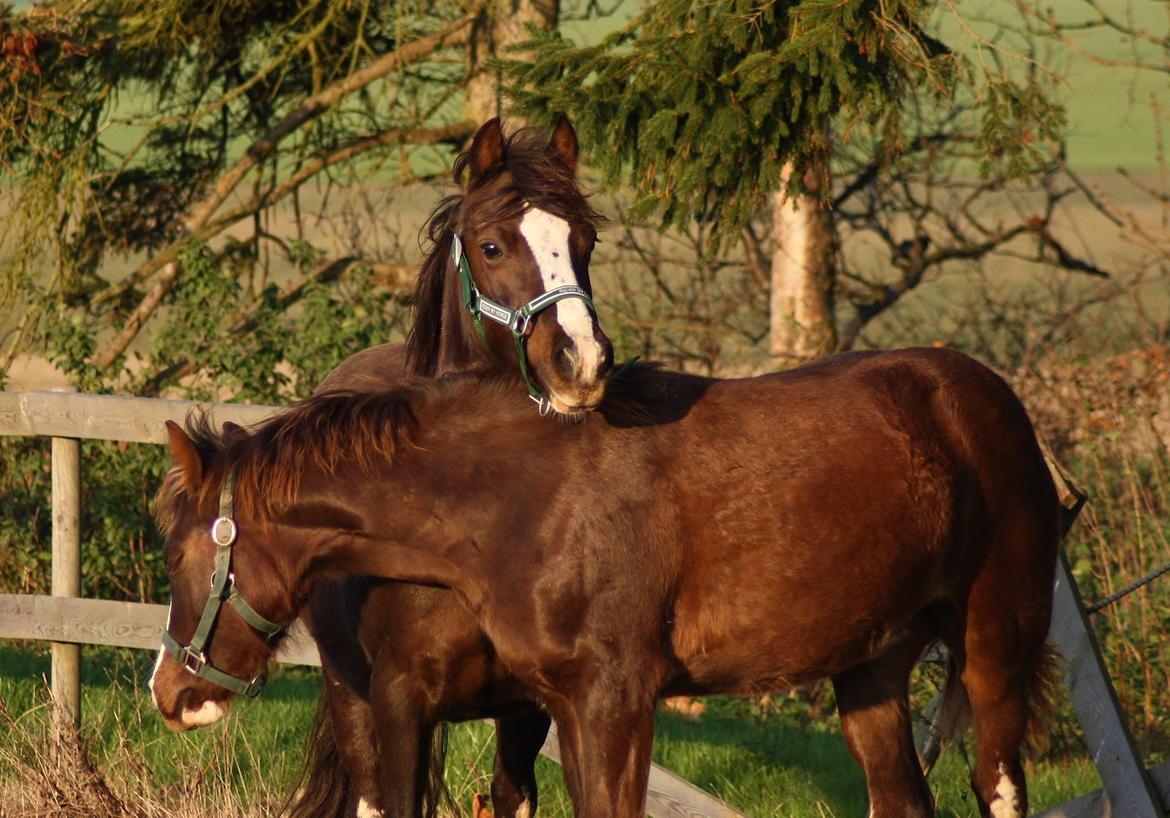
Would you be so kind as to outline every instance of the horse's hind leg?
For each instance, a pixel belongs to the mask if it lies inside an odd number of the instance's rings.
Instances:
[[[350,780],[347,814],[363,818],[380,813],[380,799],[378,781],[378,764],[372,712],[369,703],[332,673],[326,663],[322,669],[332,731],[338,752]],[[337,770],[332,775],[340,775]]]
[[[1027,813],[1028,799],[1020,752],[1030,717],[1030,699],[1043,701],[1042,677],[1047,655],[1045,645],[1051,612],[1052,579],[1055,561],[1056,523],[1047,531],[1037,516],[1018,515],[1005,533],[1017,535],[1013,541],[1002,536],[994,547],[970,592],[963,640],[962,679],[970,701],[974,723],[977,751],[973,782],[982,814],[994,818],[1023,818]]]
[[[371,692],[378,752],[378,769],[383,812],[376,813],[377,818],[416,818],[430,812],[429,805],[433,804],[438,795],[431,771],[435,723],[425,703],[430,700],[412,673],[403,673],[388,663],[379,662],[375,666],[371,680]]]
[[[548,733],[551,722],[549,715],[534,706],[531,710],[495,721],[497,748],[494,773],[491,788],[493,812],[496,818],[528,818],[534,814],[537,804],[537,792],[534,764]]]
[[[924,627],[911,629],[901,640],[881,655],[834,677],[833,681],[843,734],[849,748],[865,775],[870,808],[868,818],[929,818],[934,815],[933,800],[921,770],[913,742],[908,696],[908,676],[930,636]]]

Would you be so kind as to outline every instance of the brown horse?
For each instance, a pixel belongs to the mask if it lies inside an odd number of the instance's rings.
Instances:
[[[323,658],[325,682],[300,785],[287,808],[290,818],[434,814],[441,788],[445,742],[434,735],[439,722],[496,716],[497,750],[492,796],[499,818],[531,813],[537,801],[534,762],[551,720],[534,705],[522,706],[506,680],[497,680],[489,650],[475,623],[448,591],[348,578],[322,582],[312,595],[307,618]],[[452,259],[451,245],[459,233],[469,261],[476,289],[498,300],[520,305],[546,289],[575,283],[591,293],[587,266],[600,219],[575,182],[579,146],[569,121],[561,116],[546,147],[534,130],[521,130],[505,140],[497,119],[482,126],[467,154],[456,161],[455,177],[471,172],[466,197],[444,200],[429,220],[427,231],[432,248],[423,264],[415,292],[415,322],[406,347],[387,344],[353,355],[332,372],[316,390],[387,391],[409,376],[438,376],[467,369],[516,370],[518,347],[500,327],[482,326],[489,346],[479,342],[461,269]],[[534,377],[548,384],[553,410],[572,414],[595,405],[612,362],[612,347],[592,317],[567,301],[556,305],[560,334],[534,332],[530,343]],[[424,614],[449,620],[448,633],[467,631],[462,649],[475,648],[477,656],[451,654],[443,662],[459,679],[410,672],[423,653],[415,649],[429,634],[396,627],[398,621],[416,621]],[[544,208],[546,222],[564,221],[567,246],[544,248],[531,233],[531,208]],[[468,678],[475,667],[484,673],[478,683]],[[557,258],[571,261],[569,271],[556,267]]]
[[[442,201],[425,228],[432,247],[421,268],[415,295],[415,323],[406,346],[387,344],[355,354],[327,377],[318,390],[386,391],[413,377],[430,377],[468,369],[520,372],[519,354],[526,355],[530,384],[547,394],[550,409],[571,415],[592,408],[601,396],[612,360],[612,347],[597,325],[589,300],[575,297],[548,302],[546,293],[578,287],[589,296],[588,262],[600,219],[576,184],[577,140],[570,123],[562,116],[548,140],[526,128],[505,139],[499,120],[488,121],[478,132],[469,151],[456,161],[455,177],[466,193]],[[303,779],[287,807],[294,818],[433,813],[442,771],[444,742],[431,740],[440,714],[446,720],[497,715],[497,772],[492,789],[498,815],[507,818],[535,806],[534,760],[547,732],[550,719],[532,704],[526,708],[503,696],[508,687],[485,679],[481,687],[493,691],[489,703],[469,701],[465,683],[458,702],[449,705],[432,685],[398,697],[402,682],[371,690],[372,656],[381,659],[377,678],[395,678],[415,656],[416,641],[403,634],[389,643],[376,627],[390,633],[401,614],[409,621],[426,611],[451,610],[458,627],[479,628],[447,590],[343,579],[322,582],[312,595],[306,618],[322,656],[325,683]],[[489,305],[529,305],[543,297],[552,307],[529,314],[523,346],[508,327],[480,321],[482,337],[472,311],[485,305],[468,301],[473,292]],[[452,245],[457,239],[469,264],[462,270],[452,256]],[[374,625],[358,626],[363,610]],[[450,656],[448,666],[472,667]]]
[[[160,496],[172,588],[172,640],[194,635],[213,565],[230,563],[252,608],[280,622],[302,610],[315,579],[335,572],[451,587],[465,600],[502,663],[557,720],[567,784],[579,816],[642,815],[656,698],[665,693],[761,692],[826,677],[833,679],[845,738],[865,775],[873,816],[928,816],[934,808],[914,752],[907,700],[907,676],[925,644],[941,638],[958,662],[954,695],[968,696],[978,745],[973,784],[984,815],[1023,816],[1028,804],[1019,747],[1041,688],[1059,524],[1058,500],[1026,413],[1001,378],[958,352],[926,350],[843,355],[777,375],[724,381],[636,368],[581,425],[542,423],[506,383],[475,376],[452,378],[386,395],[321,395],[248,435],[170,428],[175,466]],[[186,712],[215,717],[232,694],[164,657],[153,679],[154,700],[168,723],[187,727]],[[220,617],[207,659],[230,674],[260,677],[273,649],[261,630],[231,610]],[[229,516],[234,497],[239,544],[214,548],[206,532],[213,518]]]

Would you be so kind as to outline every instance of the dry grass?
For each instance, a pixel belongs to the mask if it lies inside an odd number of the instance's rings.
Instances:
[[[0,698],[0,726],[6,739],[0,743],[0,818],[205,818],[228,815],[250,818],[275,814],[283,800],[283,793],[267,790],[262,778],[258,783],[261,791],[244,794],[231,780],[236,763],[232,755],[239,748],[224,741],[204,763],[180,762],[178,784],[161,786],[131,738],[133,727],[120,722],[115,725],[117,752],[104,760],[67,720],[57,720],[52,705],[45,703],[14,717]],[[96,729],[108,727],[109,713],[95,713]]]

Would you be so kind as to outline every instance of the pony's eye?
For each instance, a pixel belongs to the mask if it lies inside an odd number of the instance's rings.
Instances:
[[[500,258],[503,254],[502,250],[495,244],[491,242],[484,242],[479,246],[485,258],[490,260]]]

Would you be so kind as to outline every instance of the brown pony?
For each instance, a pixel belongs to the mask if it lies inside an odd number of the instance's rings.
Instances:
[[[518,373],[520,344],[506,327],[484,321],[481,341],[469,308],[459,265],[452,260],[452,245],[458,235],[474,288],[483,297],[503,305],[520,306],[552,289],[576,285],[589,294],[588,263],[600,218],[575,182],[578,148],[572,125],[562,116],[548,139],[528,128],[505,138],[498,119],[481,126],[469,151],[456,160],[454,175],[465,193],[441,201],[425,227],[432,247],[421,268],[414,299],[415,320],[407,345],[385,344],[354,355],[327,377],[318,390],[386,391],[408,378],[438,376],[471,368]],[[379,676],[398,676],[417,654],[408,633],[393,641],[396,651],[383,651],[373,625],[359,626],[359,615],[368,610],[369,621],[390,633],[402,612],[409,621],[425,610],[446,610],[454,599],[451,592],[352,579],[321,582],[312,594],[306,618],[322,657],[325,681],[302,781],[286,807],[293,818],[433,813],[442,774],[444,742],[431,740],[440,714],[447,720],[497,715],[497,771],[492,788],[498,816],[507,818],[535,806],[534,760],[548,730],[549,718],[533,705],[523,707],[503,698],[508,685],[493,686],[492,706],[463,701],[448,707],[432,685],[395,698],[402,682],[371,692],[372,656],[381,658]],[[613,351],[584,298],[561,300],[530,317],[524,348],[531,377],[554,411],[573,415],[593,407],[602,395]],[[473,619],[457,605],[452,609],[457,626],[479,631]],[[471,667],[449,656],[447,665]],[[550,235],[564,241],[562,246],[549,245]],[[425,708],[415,702],[434,702],[437,707]]]
[[[234,510],[239,539],[227,558],[251,607],[275,621],[289,620],[304,607],[314,580],[336,572],[453,588],[489,638],[497,659],[557,720],[567,785],[581,817],[642,815],[656,698],[667,693],[753,693],[831,677],[847,743],[866,776],[872,816],[929,816],[934,808],[913,748],[907,698],[907,675],[926,643],[941,638],[957,660],[952,696],[968,696],[978,745],[973,784],[984,815],[1019,818],[1028,808],[1020,748],[1042,675],[1060,520],[1056,494],[1026,413],[1001,378],[958,352],[927,349],[842,355],[777,375],[721,381],[637,367],[593,415],[575,427],[542,422],[506,382],[480,376],[455,377],[385,395],[321,395],[244,437],[170,427],[175,467],[160,496],[173,594],[169,632],[175,641],[194,634],[216,549],[206,533],[213,518]],[[217,717],[231,694],[163,657],[152,680],[155,702],[168,723],[180,726]],[[238,677],[260,676],[273,648],[259,630],[229,610],[219,620],[206,659]]]
[[[287,807],[290,818],[434,814],[441,788],[445,742],[433,736],[440,721],[496,716],[497,753],[492,790],[497,816],[507,818],[536,808],[534,762],[551,720],[534,705],[522,706],[507,683],[497,684],[490,672],[478,685],[468,679],[473,667],[492,668],[490,658],[476,663],[455,653],[444,658],[444,666],[462,673],[462,679],[442,679],[410,672],[423,653],[415,649],[427,632],[409,633],[395,624],[438,612],[451,623],[447,632],[479,633],[477,625],[448,591],[366,581],[357,577],[322,582],[314,591],[305,617],[321,652],[325,681],[301,782]],[[579,145],[568,119],[560,117],[547,144],[534,130],[522,129],[505,139],[498,120],[489,121],[478,132],[469,151],[457,159],[454,173],[457,183],[468,173],[465,196],[444,199],[425,228],[432,247],[423,264],[416,287],[414,324],[406,346],[387,344],[353,355],[332,372],[316,390],[387,391],[401,384],[405,377],[431,377],[471,369],[516,371],[518,345],[504,327],[485,322],[483,344],[468,310],[459,266],[452,261],[451,245],[458,235],[478,291],[505,305],[529,303],[544,290],[576,284],[591,292],[587,269],[600,218],[575,183]],[[570,415],[592,408],[600,398],[612,360],[612,346],[582,304],[565,301],[534,317],[527,350],[534,380],[547,389],[552,410]],[[539,223],[568,238],[564,247],[547,247],[547,237],[531,236],[532,211],[545,214]],[[486,640],[481,636],[462,643],[477,648]],[[571,263],[558,269],[557,258]]]

